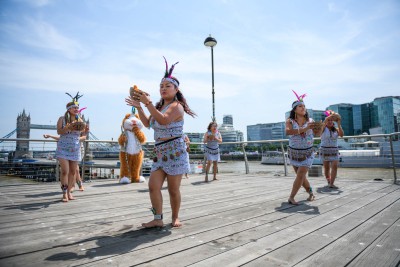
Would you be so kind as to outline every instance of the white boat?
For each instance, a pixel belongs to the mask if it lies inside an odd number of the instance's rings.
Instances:
[[[340,155],[339,156],[339,167],[349,167],[370,168],[388,168],[393,167],[392,158],[387,155],[382,155],[380,150],[374,149],[368,150],[362,149],[364,150],[339,150]],[[398,158],[397,158],[395,163],[396,167],[400,165]]]
[[[262,155],[261,164],[280,165],[286,164],[285,163],[285,159],[288,166],[290,164],[287,153],[284,154],[280,151],[266,151],[262,153]]]

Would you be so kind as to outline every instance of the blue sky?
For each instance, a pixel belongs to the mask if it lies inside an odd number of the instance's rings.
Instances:
[[[222,123],[223,114],[233,115],[235,128],[246,133],[246,125],[283,121],[295,97],[291,90],[308,94],[305,100],[308,108],[325,109],[329,104],[344,103],[363,104],[381,96],[400,95],[400,0],[344,0],[340,1],[308,0],[297,1],[215,0],[190,1],[184,0],[157,1],[151,0],[1,0],[0,5],[0,92],[3,105],[0,126],[0,138],[16,128],[16,117],[24,109],[31,115],[33,124],[54,124],[65,111],[65,104],[70,100],[64,92],[85,94],[80,101],[81,107],[88,106],[84,113],[91,122],[91,130],[100,139],[109,140],[118,137],[123,116],[130,111],[123,101],[133,83],[151,94],[153,102],[159,100],[159,83],[164,71],[163,55],[172,63],[179,61],[174,73],[180,79],[182,91],[192,109],[198,114],[197,118],[185,117],[185,132],[204,132],[212,116],[211,85],[211,50],[202,44],[209,33],[219,41],[214,50],[216,121]],[[45,132],[33,129],[30,136],[36,138]],[[151,141],[153,132],[146,130],[146,134]]]

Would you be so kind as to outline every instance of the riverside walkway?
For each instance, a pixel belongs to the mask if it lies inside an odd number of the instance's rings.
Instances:
[[[157,229],[140,229],[139,224],[152,219],[147,184],[119,185],[117,180],[97,180],[85,184],[85,191],[73,193],[77,199],[63,204],[58,183],[0,183],[0,266],[208,266],[397,266],[400,261],[400,185],[393,185],[393,181],[367,171],[369,178],[361,177],[353,170],[347,174],[342,168],[337,184],[340,188],[336,190],[328,189],[324,177],[310,177],[317,199],[313,202],[303,201],[308,197],[302,188],[296,199],[302,203],[298,206],[288,205],[287,200],[293,180],[293,172],[287,177],[271,173],[253,173],[249,174],[225,173],[219,175],[219,181],[203,183],[203,175],[191,175],[189,179],[183,179],[181,188],[182,204],[180,215],[184,227],[176,229],[169,226],[171,214],[167,189],[163,189],[165,227]]]

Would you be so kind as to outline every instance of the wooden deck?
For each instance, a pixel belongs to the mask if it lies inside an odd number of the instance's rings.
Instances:
[[[180,214],[184,226],[177,230],[168,226],[158,229],[139,229],[140,223],[152,219],[147,184],[118,185],[116,180],[103,180],[85,184],[86,190],[74,194],[77,199],[68,203],[60,203],[61,194],[58,184],[20,184],[0,186],[0,266],[191,266],[397,266],[400,261],[400,186],[388,181],[356,180],[349,177],[338,180],[339,190],[328,190],[322,177],[310,179],[317,194],[317,200],[311,203],[305,201],[299,206],[288,205],[286,201],[291,188],[293,177],[284,177],[262,174],[222,174],[219,181],[208,183],[202,182],[204,176],[194,175],[182,182],[182,206]],[[165,223],[169,223],[170,214],[168,191],[163,189]],[[304,201],[308,195],[302,190],[295,199]]]

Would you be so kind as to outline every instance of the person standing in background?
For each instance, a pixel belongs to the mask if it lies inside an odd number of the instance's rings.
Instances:
[[[59,118],[57,124],[57,132],[60,136],[58,142],[57,141],[56,157],[59,162],[61,169],[61,186],[63,194],[62,201],[67,202],[75,199],[72,195],[71,191],[75,183],[75,174],[78,167],[78,162],[81,161],[81,145],[80,141],[81,133],[87,130],[87,126],[79,115],[80,113],[78,99],[83,96],[78,93],[73,97],[67,93],[72,99],[68,104],[67,102],[65,115]]]
[[[337,114],[330,110],[325,112],[326,117],[323,123],[320,135],[321,135],[320,154],[323,161],[324,171],[326,179],[330,188],[337,189],[338,187],[334,183],[337,175],[337,171],[339,163],[338,136],[343,137],[344,133],[341,124],[341,117]],[[335,127],[334,119],[336,121],[338,128]]]
[[[207,163],[206,167],[205,182],[208,182],[208,174],[211,166],[211,162],[213,165],[213,180],[218,180],[216,177],[217,172],[218,168],[218,161],[220,161],[220,156],[219,145],[222,141],[222,137],[218,130],[217,129],[218,126],[216,122],[210,122],[207,128],[207,132],[204,134],[203,141],[206,145],[205,146],[205,152]]]

